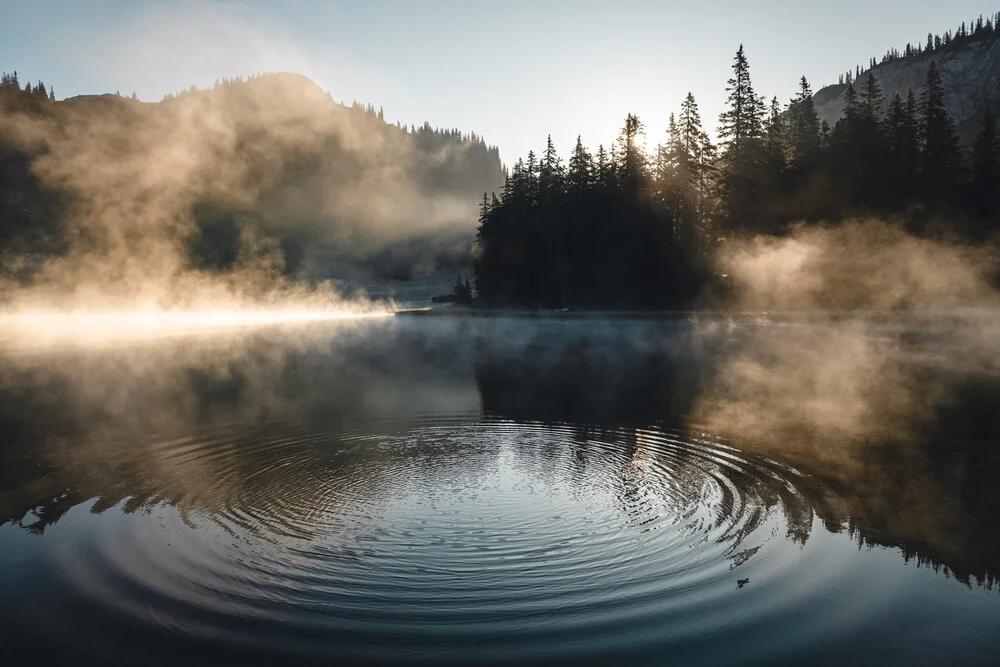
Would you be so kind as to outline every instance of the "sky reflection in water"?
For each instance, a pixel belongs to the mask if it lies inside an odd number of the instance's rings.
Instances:
[[[971,369],[958,362],[975,332],[939,331],[920,323],[782,325],[742,322],[584,321],[415,317],[259,329],[230,335],[4,357],[0,409],[4,464],[0,480],[0,634],[44,658],[67,656],[86,664],[193,660],[409,662],[426,663],[677,660],[707,664],[759,662],[892,662],[990,664],[1000,641],[1000,599],[995,584],[1000,554],[992,529],[999,521],[996,378],[988,364]]]

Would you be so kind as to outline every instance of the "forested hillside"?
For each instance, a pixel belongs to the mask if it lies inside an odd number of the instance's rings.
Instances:
[[[981,125],[983,115],[988,107],[996,116],[1000,111],[1000,13],[992,17],[979,17],[940,34],[928,33],[924,41],[891,48],[879,58],[872,57],[867,66],[859,65],[840,76],[838,83],[821,88],[813,97],[820,117],[833,125],[843,114],[845,106],[844,93],[848,84],[860,85],[870,72],[889,100],[898,92],[905,99],[909,91],[919,92],[927,68],[933,59],[941,74],[947,111],[956,125],[956,130],[963,145],[970,146]]]
[[[434,248],[438,236],[453,255],[456,235],[468,239],[460,259],[464,262],[471,246],[476,193],[497,188],[505,178],[498,151],[474,133],[390,124],[372,105],[340,105],[307,78],[287,73],[220,81],[210,90],[191,89],[153,104],[117,94],[84,96],[58,101],[44,83],[21,82],[15,73],[4,76],[0,90],[0,242],[7,270],[26,272],[45,258],[84,248],[89,252],[119,254],[142,260],[166,239],[191,267],[224,271],[252,244],[281,247],[288,272],[295,272],[307,248],[330,247],[349,260],[367,262],[374,256],[385,272],[406,276],[413,267],[409,244]]]
[[[887,95],[873,69],[847,77],[841,89],[843,113],[833,125],[819,115],[811,86],[803,75],[797,96],[786,102],[760,95],[752,86],[748,56],[740,45],[726,89],[727,109],[719,118],[717,143],[703,130],[696,100],[688,93],[677,116],[670,114],[667,136],[651,154],[644,149],[642,121],[629,114],[614,145],[590,151],[579,140],[565,162],[550,141],[539,158],[533,151],[515,164],[502,192],[482,197],[475,281],[480,302],[487,305],[611,308],[690,308],[728,287],[714,259],[727,240],[788,235],[795,225],[828,224],[848,219],[872,217],[901,225],[912,235],[982,243],[995,240],[1000,229],[1000,145],[989,100],[982,98],[975,114],[979,123],[968,144],[962,146],[949,107],[950,94],[936,58],[910,54],[910,66],[923,68],[919,86]],[[942,56],[975,42],[997,43],[997,29],[991,20],[940,47]]]

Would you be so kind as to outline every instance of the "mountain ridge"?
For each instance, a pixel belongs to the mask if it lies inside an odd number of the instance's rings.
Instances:
[[[968,146],[978,130],[984,113],[988,107],[1000,114],[1000,32],[994,31],[955,47],[929,51],[876,64],[863,72],[870,72],[880,86],[887,106],[897,92],[905,98],[909,89],[919,98],[928,66],[936,60],[946,94],[945,103],[948,111],[956,125],[956,130],[963,145]],[[813,98],[820,120],[826,120],[832,127],[842,115],[844,108],[844,93],[850,84],[843,82],[825,86],[816,91]],[[853,84],[858,90],[858,80]]]

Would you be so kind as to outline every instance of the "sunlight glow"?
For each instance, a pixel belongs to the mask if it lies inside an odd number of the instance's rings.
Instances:
[[[315,308],[311,309],[220,309],[190,310],[137,310],[92,312],[82,311],[34,310],[0,313],[0,343],[21,347],[35,347],[57,344],[90,344],[255,327],[272,325],[295,324],[392,316],[392,310],[360,311]]]

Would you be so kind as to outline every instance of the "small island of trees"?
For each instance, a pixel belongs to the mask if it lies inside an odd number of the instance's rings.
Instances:
[[[846,85],[844,114],[832,128],[818,116],[809,82],[802,76],[797,95],[783,106],[776,97],[768,102],[752,86],[747,56],[741,44],[735,57],[727,90],[727,107],[719,119],[717,144],[704,132],[696,100],[689,92],[676,115],[669,116],[667,139],[650,154],[643,148],[644,125],[635,115],[628,115],[613,146],[588,150],[578,138],[567,162],[559,156],[550,138],[540,156],[532,151],[512,167],[501,194],[484,194],[481,204],[475,263],[476,303],[491,307],[580,308],[688,308],[722,279],[713,270],[713,255],[723,239],[761,235],[786,236],[796,223],[813,224],[869,215],[903,222],[912,234],[946,234],[980,242],[994,237],[1000,212],[1000,152],[993,114],[986,108],[979,133],[970,151],[962,149],[946,107],[942,77],[935,61],[929,63],[921,90],[886,98],[872,72]],[[990,23],[990,39],[1000,35]]]

